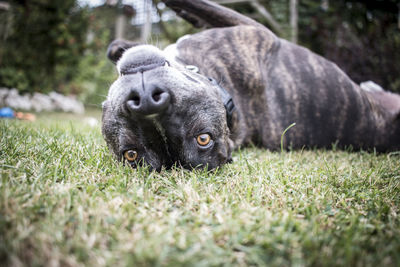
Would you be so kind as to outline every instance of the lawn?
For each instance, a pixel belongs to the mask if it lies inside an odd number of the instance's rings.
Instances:
[[[234,153],[234,162],[214,172],[174,170],[155,173],[143,168],[134,170],[113,161],[102,138],[99,125],[89,126],[86,119],[72,115],[44,114],[35,123],[0,119],[0,262],[7,265],[52,266],[213,266],[217,265],[320,266],[400,266],[400,153],[382,154],[329,150],[304,150],[278,153],[255,148],[247,148]],[[97,111],[92,116],[100,116]]]

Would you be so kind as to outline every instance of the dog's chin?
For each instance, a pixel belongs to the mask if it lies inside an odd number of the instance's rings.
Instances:
[[[188,163],[181,166],[184,167],[182,168],[189,170],[198,170],[202,171],[202,170],[206,171],[210,171],[210,172],[214,171],[223,165],[224,164],[197,164],[197,166],[194,162],[193,164]]]
[[[197,162],[187,163],[181,166],[184,168],[190,170],[201,170],[214,171],[228,163],[231,163],[232,161],[231,157],[229,157],[229,158],[221,160],[217,160],[204,163]]]
[[[202,162],[201,160],[189,162],[175,161],[177,162],[166,164],[161,165],[159,164],[155,165],[148,162],[144,162],[140,164],[129,164],[134,169],[140,168],[144,168],[151,172],[156,172],[161,173],[164,169],[168,171],[175,168],[182,168],[188,170],[199,170],[214,171],[226,164],[232,163],[232,159],[229,155],[229,158],[226,158],[218,160],[213,160],[209,162]]]

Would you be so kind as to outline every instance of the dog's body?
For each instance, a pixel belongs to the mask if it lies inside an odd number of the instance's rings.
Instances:
[[[380,151],[400,150],[400,95],[383,92],[368,92],[363,90],[334,64],[306,49],[279,38],[265,28],[245,22],[249,25],[242,25],[212,29],[184,38],[162,52],[150,46],[138,46],[127,50],[118,61],[118,68],[121,76],[110,89],[110,93],[105,105],[103,120],[103,134],[113,152],[119,156],[130,147],[143,154],[142,160],[156,169],[178,162],[186,167],[206,166],[214,168],[230,160],[230,150],[252,143],[270,149],[280,148],[282,134],[289,125],[296,123],[284,136],[285,147],[299,148],[304,147],[329,147],[334,143],[341,147],[350,146],[356,149],[376,149]],[[229,129],[222,104],[220,89],[204,77],[216,79],[231,95],[236,106]],[[203,132],[212,137],[212,146],[206,148],[193,141]],[[155,91],[166,99],[155,106],[152,96],[145,93]],[[187,64],[197,66],[201,75],[186,70]],[[140,107],[133,104],[132,99],[139,100]]]
[[[282,132],[293,123],[297,125],[285,134],[286,144],[295,148],[304,147],[328,147],[338,141],[341,146],[352,146],[357,149],[374,147],[381,151],[400,148],[400,135],[394,134],[399,127],[394,122],[396,110],[388,110],[376,101],[374,94],[364,91],[334,64],[308,50],[278,38],[259,28],[252,26],[238,26],[236,27],[212,29],[185,39],[177,44],[178,57],[183,63],[198,66],[202,74],[219,80],[232,95],[237,109],[239,118],[231,132],[236,146],[252,143],[271,149],[279,149]],[[398,99],[398,110],[400,110],[400,98],[396,95],[390,96]]]

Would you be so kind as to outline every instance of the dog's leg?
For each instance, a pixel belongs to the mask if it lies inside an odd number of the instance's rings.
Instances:
[[[186,20],[191,23],[196,27],[226,27],[240,25],[251,25],[262,28],[268,30],[265,26],[255,21],[232,10],[207,0],[162,0],[165,4],[176,12],[180,16]]]

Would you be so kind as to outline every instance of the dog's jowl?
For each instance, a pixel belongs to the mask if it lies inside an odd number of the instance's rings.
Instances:
[[[118,158],[134,166],[145,164],[156,170],[176,165],[188,168],[203,167],[213,169],[231,160],[231,151],[237,147],[253,144],[270,149],[280,149],[281,135],[290,124],[297,123],[284,136],[285,147],[299,148],[306,147],[331,147],[334,142],[340,147],[351,146],[355,149],[375,149],[379,151],[400,150],[400,95],[382,91],[364,91],[333,63],[304,48],[281,39],[259,24],[232,11],[206,1],[179,1],[181,6],[177,7],[175,1],[164,1],[192,19],[191,12],[196,11],[196,23],[206,22],[213,28],[181,39],[163,51],[151,45],[137,45],[119,40],[110,45],[109,56],[116,64],[120,76],[110,87],[107,99],[103,105],[103,135],[112,153]]]

